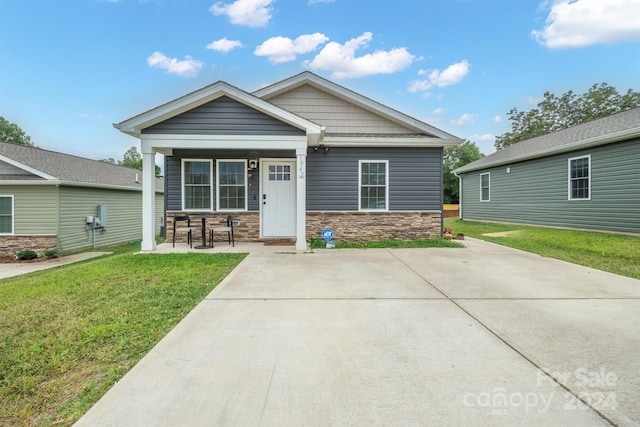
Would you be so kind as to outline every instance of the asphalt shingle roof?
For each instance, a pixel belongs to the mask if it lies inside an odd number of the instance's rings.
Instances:
[[[128,187],[142,189],[142,172],[136,169],[111,164],[67,154],[5,142],[0,142],[0,155],[62,181],[83,184]],[[156,179],[156,190],[163,190],[163,183],[161,179]],[[0,180],[15,179],[19,177],[12,175],[0,175]],[[39,178],[31,175],[30,180]],[[21,175],[18,179],[28,179]],[[136,182],[136,175],[139,181]]]
[[[456,173],[463,173],[486,168],[543,156],[566,150],[582,148],[581,142],[585,144],[600,140],[605,143],[607,135],[624,134],[619,140],[635,137],[640,137],[640,108],[634,108],[602,118],[517,143],[455,170]],[[608,142],[615,142],[615,139]]]

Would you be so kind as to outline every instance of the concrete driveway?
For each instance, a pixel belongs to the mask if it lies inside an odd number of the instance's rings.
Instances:
[[[80,420],[78,426],[188,426],[477,425],[637,425],[640,421],[640,281],[634,280],[474,240],[466,240],[466,249],[325,250],[304,254],[252,253],[202,302]]]

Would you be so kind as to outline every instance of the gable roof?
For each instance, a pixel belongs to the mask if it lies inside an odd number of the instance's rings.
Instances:
[[[605,117],[514,144],[483,158],[454,170],[456,174],[469,172],[492,167],[533,159],[626,140],[640,137],[640,108],[634,108]]]
[[[453,140],[457,143],[460,142],[459,138],[412,117],[398,111],[315,74],[308,71],[306,71],[253,92],[253,94],[265,100],[269,100],[304,85],[310,85],[321,91],[329,94],[402,126],[417,132],[445,140]]]
[[[140,139],[143,130],[224,96],[239,102],[304,131],[317,145],[325,138],[326,126],[268,101],[281,94],[306,84],[312,85],[322,91],[404,127],[414,133],[409,135],[385,135],[383,139],[378,135],[348,135],[343,138],[332,138],[332,144],[348,144],[383,145],[391,143],[395,146],[412,146],[416,144],[424,144],[441,147],[459,144],[462,140],[452,135],[325,79],[307,71],[251,93],[244,91],[223,81],[219,81],[119,123],[112,124],[116,129]]]
[[[0,141],[0,161],[11,165],[14,171],[18,169],[25,172],[18,174],[0,175],[0,185],[15,184],[21,182],[59,184],[117,189],[142,190],[142,171],[135,169],[106,163],[72,155]],[[164,185],[162,179],[156,179],[156,191],[163,191]]]
[[[142,130],[156,124],[224,96],[228,97],[300,129],[313,134],[320,134],[324,131],[321,126],[274,105],[225,82],[220,81],[195,91],[117,124],[112,124],[116,129],[133,136],[140,138]]]

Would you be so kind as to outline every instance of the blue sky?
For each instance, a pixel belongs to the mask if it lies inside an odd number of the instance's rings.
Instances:
[[[308,70],[459,137],[476,142],[485,155],[493,152],[493,139],[511,128],[506,116],[512,107],[527,111],[540,101],[545,90],[560,95],[569,90],[582,94],[593,84],[605,82],[624,92],[628,89],[640,90],[640,0],[398,0],[394,2],[366,0],[243,0],[203,1],[175,0],[4,0],[0,29],[0,114],[26,131],[39,147],[95,159],[120,158],[129,147],[138,145],[138,140],[117,131],[111,125],[222,79],[248,92]]]

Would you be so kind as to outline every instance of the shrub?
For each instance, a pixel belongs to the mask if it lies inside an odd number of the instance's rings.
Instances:
[[[58,255],[58,251],[55,249],[48,249],[44,251],[44,256],[48,258],[56,258],[60,255]]]
[[[32,250],[23,250],[19,252],[18,251],[17,258],[20,260],[29,260],[37,258],[38,256],[36,252]]]

